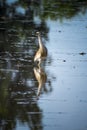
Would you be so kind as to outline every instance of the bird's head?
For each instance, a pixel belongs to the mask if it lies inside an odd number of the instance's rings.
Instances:
[[[35,35],[39,35],[40,37],[40,32],[39,31],[35,33],[37,34]]]

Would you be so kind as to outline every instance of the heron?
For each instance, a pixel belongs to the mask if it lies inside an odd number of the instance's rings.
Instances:
[[[36,32],[37,36],[38,36],[39,48],[36,53],[34,58],[34,62],[38,62],[39,67],[41,65],[41,61],[47,57],[47,49],[43,43],[42,44],[42,40],[41,37],[40,32]]]

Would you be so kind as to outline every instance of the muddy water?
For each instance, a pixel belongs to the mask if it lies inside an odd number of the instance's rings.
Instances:
[[[52,1],[49,2],[44,0],[38,2],[34,0],[26,3],[22,3],[17,0],[12,1],[8,0],[5,2],[1,1],[0,4],[1,11],[0,16],[0,129],[3,130],[40,130],[86,130],[87,128],[87,65],[87,4],[81,1],[75,2],[70,1],[70,2],[65,1],[64,3],[60,2]],[[34,63],[34,56],[38,48],[38,40],[36,34],[37,30],[41,32],[42,41],[48,50],[48,55],[45,61],[42,62],[41,67],[36,66]],[[38,81],[36,77],[38,75],[38,71],[40,77]]]

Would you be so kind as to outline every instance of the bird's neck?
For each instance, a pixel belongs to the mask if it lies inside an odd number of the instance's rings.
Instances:
[[[43,48],[42,40],[40,36],[38,36],[39,46],[41,48]]]

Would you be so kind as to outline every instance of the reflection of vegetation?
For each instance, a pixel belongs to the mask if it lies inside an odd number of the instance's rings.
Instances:
[[[31,130],[41,130],[43,129],[42,122],[42,112],[39,107],[36,101],[35,102],[36,90],[38,88],[35,88],[36,84],[32,79],[34,79],[33,70],[33,58],[34,52],[37,48],[35,33],[38,30],[43,31],[42,35],[44,36],[44,40],[46,39],[47,41],[47,35],[48,29],[45,23],[45,21],[43,21],[38,25],[34,22],[33,17],[33,13],[29,6],[27,8],[28,3],[26,4],[22,4],[26,2],[21,1],[21,4],[20,1],[11,5],[7,4],[6,1],[2,1],[2,12],[0,26],[0,63],[1,61],[0,70],[1,70],[0,77],[2,80],[0,88],[0,128],[4,129],[5,130],[9,130],[15,129],[17,121],[18,120],[23,124],[27,124]],[[25,14],[22,15],[21,13],[17,12],[16,13],[16,9],[19,5],[23,7],[25,10]],[[6,9],[3,11],[4,7]],[[11,72],[10,75],[9,74],[8,76],[9,72]]]
[[[31,0],[24,2],[26,1],[21,0],[17,0],[13,2],[13,3],[9,5],[6,1],[7,0],[1,0],[0,5],[0,18],[4,20],[7,18],[12,19],[18,19],[19,16],[21,20],[22,19],[25,19],[23,18],[27,19],[31,17],[32,19],[34,15],[35,16],[39,16],[41,19],[42,20],[46,20],[44,19],[50,18],[54,20],[58,19],[62,20],[60,19],[67,18],[71,18],[80,12],[85,13],[85,12],[87,8],[87,0],[83,1],[85,0],[64,0],[66,1],[60,0],[61,1],[53,0],[41,0],[37,1],[35,0],[31,1]],[[22,10],[17,11],[19,7],[24,10],[22,13]]]
[[[82,2],[82,0],[74,0],[76,1],[71,0],[64,2],[66,1],[59,0],[61,1],[53,0],[38,0],[40,1],[35,0],[31,1],[32,0],[26,0],[26,2],[23,0],[17,0],[10,4],[7,3],[7,0],[1,0],[0,3],[0,128],[6,130],[10,130],[15,129],[17,121],[18,119],[22,124],[26,122],[28,126],[29,126],[31,130],[41,130],[43,129],[42,122],[42,112],[39,107],[37,101],[35,101],[35,98],[37,90],[36,91],[37,82],[35,82],[33,71],[33,56],[37,48],[36,40],[35,36],[35,32],[38,30],[42,33],[42,37],[44,41],[48,41],[48,35],[47,35],[49,30],[47,27],[45,20],[48,18],[55,20],[57,19],[70,18],[74,16],[79,12],[85,12],[87,5],[87,0],[84,1],[86,2]],[[44,88],[44,92],[47,93],[51,92],[51,81],[48,79],[46,86]],[[17,11],[18,7],[24,8],[24,12]],[[35,22],[35,21],[36,16],[40,18],[40,23]]]
[[[71,0],[61,1],[63,0],[58,1],[54,0],[55,1],[51,0],[46,1],[48,0],[43,0],[43,11],[41,15],[41,18],[45,19],[50,18],[54,20],[58,19],[62,20],[60,19],[67,18],[71,18],[77,14],[77,13],[82,12],[82,13],[86,11],[87,5],[87,0],[85,2],[82,0],[74,0],[76,1]]]
[[[37,87],[36,89],[35,87],[37,83],[33,81],[34,77],[33,70],[33,55],[37,48],[35,33],[38,29],[39,30],[44,33],[42,33],[44,40],[47,40],[47,37],[48,29],[45,23],[45,21],[42,21],[39,25],[35,23],[33,17],[33,13],[30,7],[31,6],[27,7],[27,4],[23,4],[23,2],[20,3],[20,1],[11,5],[10,5],[4,1],[6,0],[2,1],[1,7],[2,11],[0,17],[0,71],[1,71],[0,75],[0,79],[4,79],[0,81],[0,85],[1,83],[0,90],[0,128],[5,130],[9,130],[16,129],[17,120],[22,123],[22,125],[26,123],[30,128],[32,130],[41,130],[43,129],[42,122],[42,112],[39,107],[37,103],[37,101],[35,101],[36,91]],[[19,5],[23,7],[26,11],[25,10],[25,15],[18,12],[16,12],[16,9]]]
[[[4,81],[2,81],[0,85],[1,85],[0,88],[0,116],[1,118],[3,114],[5,118],[6,114],[7,116],[7,111],[9,110],[6,109],[8,102],[7,100],[6,100],[8,96],[8,91],[7,90],[9,83],[9,78],[10,78],[8,74],[6,78]],[[1,72],[1,74],[2,74],[2,73]]]
[[[7,76],[5,71],[5,74],[1,71],[0,75],[2,75],[2,81],[0,81],[1,86],[0,87],[0,126],[5,130],[14,129],[16,127],[16,123],[18,119],[22,124],[27,123],[27,124],[30,128],[32,130],[32,129],[37,130],[42,130],[42,120],[41,122],[42,116],[42,112],[38,106],[38,105],[34,98],[35,96],[34,87],[33,85],[31,89],[31,87],[27,86],[25,80],[24,82],[22,81],[27,79],[23,77],[21,72],[13,72],[15,73],[15,77],[13,79],[13,73],[7,73]],[[12,80],[11,78],[12,76]],[[13,81],[10,81],[11,80]]]

